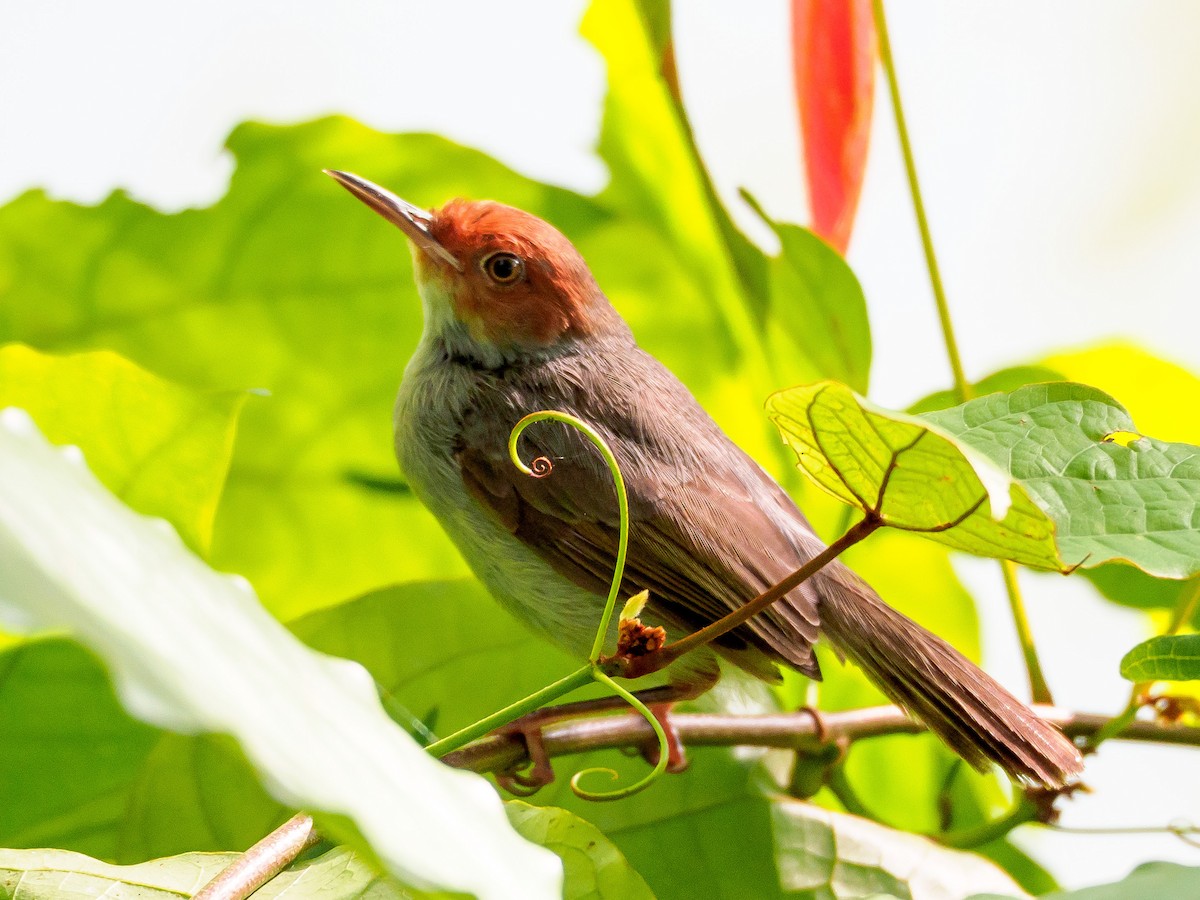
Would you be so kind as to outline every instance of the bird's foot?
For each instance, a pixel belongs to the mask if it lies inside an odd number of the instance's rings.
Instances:
[[[518,738],[524,744],[529,764],[519,763],[509,770],[496,773],[495,777],[501,787],[515,796],[528,797],[555,780],[555,774],[543,738],[543,727],[552,716],[546,716],[547,710],[539,710],[521,717],[496,730],[495,734]]]

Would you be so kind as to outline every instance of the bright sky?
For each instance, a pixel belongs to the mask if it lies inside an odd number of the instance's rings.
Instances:
[[[948,0],[892,3],[893,42],[934,234],[969,376],[975,377],[1056,349],[1124,334],[1200,373],[1200,6],[1181,0],[1135,5],[1114,0],[964,4]],[[484,149],[527,174],[585,191],[598,190],[607,174],[592,153],[604,83],[603,63],[575,32],[584,3],[382,0],[162,3],[155,0],[10,4],[0,36],[0,159],[0,202],[34,186],[89,204],[120,186],[150,204],[169,209],[212,203],[224,190],[233,163],[219,148],[232,126],[249,117],[285,123],[341,111],[382,130],[433,130]],[[715,180],[734,206],[737,187],[746,185],[775,215],[804,222],[805,208],[788,68],[787,0],[742,4],[690,0],[676,4],[676,46],[687,101]],[[868,294],[876,351],[872,399],[899,407],[949,381],[888,105],[881,90],[866,187],[850,258]],[[1101,603],[1083,583],[1029,576],[1027,597],[1060,703],[1109,711],[1125,690],[1115,664],[1145,624],[1141,617]],[[1087,772],[1097,793],[1073,803],[1063,823],[1081,825],[1165,825],[1200,807],[1199,751],[1109,745]],[[1021,841],[1069,886],[1116,879],[1147,857],[1200,864],[1200,853],[1170,837],[1035,835],[1026,828]],[[1020,662],[994,564],[967,560],[959,569],[982,603],[988,667],[1010,685],[1022,685]]]

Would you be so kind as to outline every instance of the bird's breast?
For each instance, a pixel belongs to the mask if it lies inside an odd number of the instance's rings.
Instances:
[[[394,414],[395,448],[398,462],[413,492],[438,520],[475,574],[507,610],[555,643],[578,655],[587,655],[604,600],[565,579],[489,514],[469,493],[454,454],[459,451],[464,419],[497,400],[490,396],[489,375],[445,359],[443,355],[421,347],[407,367],[398,394]]]

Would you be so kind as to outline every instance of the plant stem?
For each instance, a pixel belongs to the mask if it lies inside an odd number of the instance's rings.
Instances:
[[[439,758],[526,714],[535,711],[547,703],[559,698],[593,681],[593,667],[590,663],[572,673],[523,699],[428,746],[426,750],[432,755]]]
[[[750,746],[780,748],[817,753],[830,741],[843,738],[849,742],[896,734],[920,734],[927,729],[892,705],[821,714],[824,730],[819,730],[808,712],[743,715],[699,713],[670,713],[669,720],[684,746]],[[601,750],[642,747],[655,736],[651,726],[639,717],[602,715],[569,720],[549,725],[543,731],[543,743],[549,756],[558,757]],[[491,736],[443,757],[446,764],[479,772],[503,771],[522,764],[527,755],[524,746],[500,736]],[[1200,747],[1200,728],[1135,720],[1119,735],[1121,740]],[[1040,717],[1073,738],[1094,735],[1115,719],[1109,716],[1075,712],[1053,707],[1042,707],[1037,710]]]
[[[953,375],[955,394],[960,404],[972,398],[973,390],[965,375],[927,218],[902,102],[882,0],[872,0],[881,63],[885,73],[895,117],[911,195],[948,358]],[[1024,656],[1034,702],[1052,703],[1051,695],[1043,674],[1017,582],[1015,565],[1002,560],[1002,573]]]
[[[829,771],[826,784],[830,790],[848,813],[864,818],[879,821],[877,816],[873,815],[863,802],[849,781],[843,764],[836,764]]]
[[[856,524],[825,549],[791,574],[734,612],[679,640],[662,648],[658,653],[642,658],[655,661],[657,669],[636,672],[640,675],[662,668],[691,650],[712,641],[745,622],[797,587],[849,547],[863,540],[882,525],[876,518],[866,518]]]
[[[302,852],[320,839],[313,826],[313,818],[301,812],[247,850],[196,893],[193,900],[241,900],[249,896],[293,862]]]
[[[1002,838],[1018,826],[1033,821],[1037,818],[1037,808],[1023,796],[1013,809],[1001,818],[974,827],[934,834],[928,836],[946,846],[963,849],[974,848]]]
[[[1000,564],[1009,601],[1024,659],[1030,685],[1032,701],[1037,704],[1052,705],[1053,699],[1041,666],[1028,619],[1018,581],[1018,570],[1016,564],[1008,560],[1002,560]]]
[[[955,390],[960,403],[970,399],[971,390],[964,374],[947,300],[941,278],[917,175],[913,152],[902,104],[882,0],[872,0],[880,57],[888,85],[914,208],[938,313],[955,385]]]
[[[1192,620],[1200,603],[1200,576],[1192,581],[1192,589],[1181,597],[1166,631],[1165,635],[1175,635]]]

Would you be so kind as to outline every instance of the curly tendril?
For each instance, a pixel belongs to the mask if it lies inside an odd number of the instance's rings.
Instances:
[[[598,669],[593,669],[593,677],[610,688],[615,693],[624,698],[652,726],[658,741],[658,759],[654,768],[641,779],[629,786],[606,792],[595,792],[584,789],[580,784],[581,779],[594,773],[606,773],[615,781],[618,776],[615,770],[603,767],[581,770],[572,777],[570,784],[572,791],[582,799],[593,801],[611,801],[623,799],[638,793],[648,787],[664,773],[669,762],[669,747],[665,731],[662,725],[640,699]]]
[[[668,765],[669,749],[666,734],[660,722],[634,694],[618,684],[597,666],[610,627],[623,577],[628,548],[629,512],[625,483],[614,455],[602,437],[584,421],[565,412],[545,410],[533,413],[522,418],[511,431],[508,443],[509,456],[516,468],[526,475],[541,478],[551,474],[554,466],[547,456],[538,456],[527,466],[519,456],[518,439],[529,426],[542,421],[557,421],[575,428],[597,448],[611,473],[618,501],[619,519],[619,542],[609,594],[589,656],[592,678],[604,684],[616,694],[626,700],[653,728],[659,743],[659,758],[657,764],[646,776],[629,786],[606,792],[597,792],[584,789],[580,784],[581,779],[594,773],[606,773],[613,779],[619,777],[614,770],[605,768],[581,770],[571,779],[571,789],[581,798],[594,801],[618,800],[640,792],[662,775]]]
[[[532,466],[528,466],[521,460],[517,444],[520,436],[530,425],[547,420],[562,422],[581,432],[599,451],[611,473],[616,491],[620,518],[618,551],[607,601],[588,660],[594,665],[599,660],[614,612],[626,562],[628,542],[629,517],[627,495],[624,480],[614,456],[604,439],[590,426],[579,418],[563,412],[546,410],[533,413],[522,418],[511,431],[508,443],[509,456],[516,468],[525,474],[540,478],[548,475],[553,467],[548,458],[542,455],[533,460]]]
[[[551,474],[553,470],[553,463],[547,456],[540,456],[531,461],[528,474],[536,478],[542,478]]]

